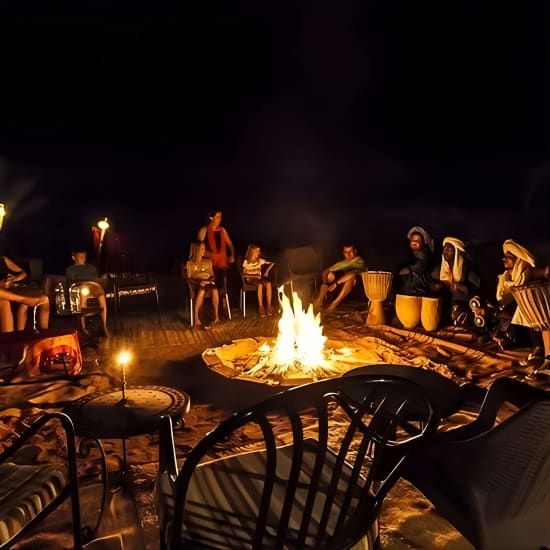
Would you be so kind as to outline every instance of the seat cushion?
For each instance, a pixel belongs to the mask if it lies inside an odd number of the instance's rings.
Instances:
[[[11,463],[2,463],[0,467],[0,518],[0,544],[3,544],[18,533],[34,518],[57,497],[62,493],[67,484],[68,476],[64,464],[22,465]]]
[[[266,451],[256,451],[241,454],[199,465],[192,476],[187,495],[183,520],[184,526],[183,538],[217,548],[247,548],[251,546],[252,536],[256,527],[256,520],[265,478]],[[277,468],[274,489],[268,516],[264,544],[268,547],[274,545],[289,477],[293,447],[289,445],[277,449]],[[297,537],[303,508],[306,501],[315,459],[315,448],[310,446],[306,450],[299,477],[289,527],[289,537]],[[331,452],[327,456],[314,504],[309,532],[306,538],[306,546],[313,545],[313,537],[326,501],[326,493],[335,463],[335,454]],[[346,464],[340,483],[340,491],[333,500],[327,531],[333,533],[341,503],[341,497],[352,469]]]

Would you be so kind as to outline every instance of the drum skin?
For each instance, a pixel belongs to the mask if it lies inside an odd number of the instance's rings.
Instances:
[[[410,295],[396,294],[395,305],[395,309],[397,317],[405,329],[411,329],[417,326],[421,319],[422,297]]]
[[[368,299],[372,301],[381,300],[385,300],[390,289],[393,276],[391,272],[383,271],[366,271],[361,274],[363,282],[365,293]]]

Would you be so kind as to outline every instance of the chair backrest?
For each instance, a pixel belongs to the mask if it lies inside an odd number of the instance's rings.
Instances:
[[[374,364],[365,366],[358,367],[346,372],[343,376],[346,377],[362,374],[374,377],[379,377],[395,379],[404,379],[412,381],[422,386],[427,394],[430,396],[431,403],[434,409],[434,413],[442,419],[451,415],[458,411],[464,402],[466,397],[465,391],[458,385],[448,378],[431,369],[425,369],[408,365],[388,364]],[[422,398],[419,403],[422,404]]]
[[[413,396],[424,395],[422,389],[412,382],[401,381],[399,387],[392,381],[374,381],[371,377],[359,375],[345,379],[326,380],[290,389],[233,415],[204,437],[189,454],[175,482],[175,499],[161,499],[159,514],[174,536],[168,541],[172,548],[179,548],[187,539],[213,548],[347,548],[365,536],[376,522],[383,498],[399,477],[399,468],[406,454],[437,428],[430,404],[426,398],[425,423],[412,426],[406,421],[408,401]],[[363,402],[350,404],[346,393],[351,387],[365,384]],[[161,437],[161,456],[169,456],[165,440]],[[210,524],[205,517],[211,514],[213,518]]]
[[[54,412],[44,414],[31,424],[0,456],[0,474],[3,482],[0,488],[0,549],[9,548],[30,531],[40,521],[60,506],[67,498],[71,498],[71,506],[73,537],[73,548],[82,549],[82,532],[81,527],[74,426],[70,418],[64,413]],[[56,455],[55,461],[42,457],[38,461],[32,449],[33,439],[39,432],[51,442],[57,432],[63,440],[60,447],[60,453]],[[56,433],[56,424],[61,426]],[[65,450],[65,461],[61,458]]]
[[[133,273],[135,272],[120,272],[115,274],[118,295],[134,295],[157,292],[157,280],[155,274],[151,272]]]
[[[304,275],[316,276],[320,275],[322,268],[320,255],[316,247],[312,245],[305,245],[303,246],[284,249],[281,256],[284,264],[287,267],[290,277],[297,275],[306,276]]]
[[[257,286],[253,284],[247,282],[244,276],[243,269],[243,265],[244,256],[237,256],[236,260],[236,264],[239,274],[241,278],[241,287],[243,291],[257,291]]]
[[[83,307],[98,307],[98,298],[105,295],[105,290],[103,286],[97,282],[93,281],[79,281],[71,284],[69,288],[69,296],[70,296],[72,288],[79,288],[80,291],[81,303]]]
[[[550,394],[506,377],[494,381],[487,393],[478,416],[473,422],[460,428],[439,434],[419,452],[411,455],[407,460],[403,473],[404,477],[416,486],[434,505],[440,514],[452,524],[479,550],[515,549],[536,550],[550,545]],[[499,411],[506,405],[506,414],[499,419]],[[520,407],[514,411],[511,406]]]

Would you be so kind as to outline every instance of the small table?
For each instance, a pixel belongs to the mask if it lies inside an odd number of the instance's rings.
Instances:
[[[190,409],[190,397],[185,393],[170,387],[152,385],[128,387],[125,391],[126,400],[122,400],[122,389],[109,389],[88,394],[74,401],[65,407],[64,411],[73,421],[76,435],[88,440],[94,440],[100,449],[103,461],[103,490],[102,503],[95,531],[97,532],[105,506],[107,490],[107,474],[104,451],[100,439],[122,439],[123,451],[121,476],[124,482],[127,472],[126,437],[146,434],[158,430],[161,418],[169,415],[175,423],[183,423],[184,416]]]

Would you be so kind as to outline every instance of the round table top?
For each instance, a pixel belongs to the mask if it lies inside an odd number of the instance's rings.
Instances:
[[[85,395],[69,404],[64,410],[71,418],[75,426],[76,435],[97,438],[121,438],[153,432],[159,428],[160,419],[164,416],[169,416],[176,421],[181,419],[190,409],[190,399],[187,394],[170,387],[149,385],[128,387],[125,392],[126,400],[123,402],[122,389],[109,389]]]

